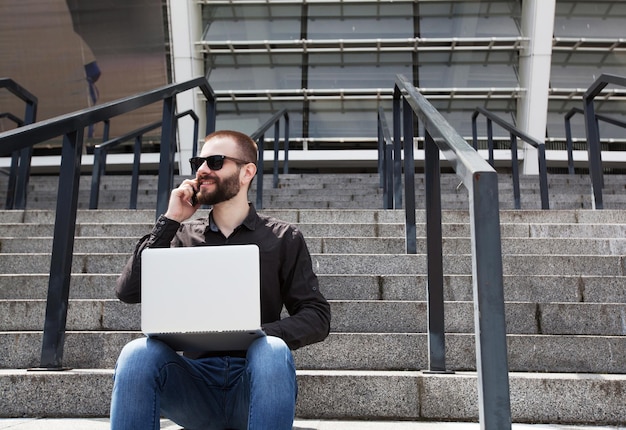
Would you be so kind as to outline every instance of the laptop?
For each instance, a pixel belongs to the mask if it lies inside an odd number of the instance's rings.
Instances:
[[[260,264],[259,249],[257,245],[225,245],[167,248],[148,248],[141,253],[141,286],[142,292],[141,315],[141,330],[149,337],[161,340],[177,351],[245,351],[255,339],[265,335],[261,328],[260,283]]]

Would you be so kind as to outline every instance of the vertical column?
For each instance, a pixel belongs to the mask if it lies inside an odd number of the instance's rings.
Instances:
[[[556,0],[523,0],[522,5],[522,36],[530,38],[528,45],[520,54],[519,66],[520,76],[520,86],[526,89],[518,103],[517,114],[517,124],[520,129],[529,135],[543,142],[545,138],[546,131],[553,31]],[[537,149],[524,143],[524,151],[523,174],[539,174],[538,164]]]
[[[182,82],[205,75],[204,70],[202,55],[195,47],[195,42],[201,40],[202,34],[202,5],[192,0],[169,0],[168,3],[172,66],[172,78],[174,82]],[[177,155],[181,173],[187,175],[191,174],[190,166],[184,161],[193,156],[193,141],[194,137],[193,128],[189,123],[190,119],[182,119],[178,128],[179,150]],[[190,90],[177,95],[176,105],[181,112],[191,109],[199,116],[200,130],[205,130],[205,110],[201,103],[195,90]]]

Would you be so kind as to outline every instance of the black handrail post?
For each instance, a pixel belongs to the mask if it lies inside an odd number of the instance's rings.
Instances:
[[[499,213],[497,176],[496,172],[473,173],[469,191],[473,202],[470,206],[472,249],[472,260],[474,268],[473,286],[475,307],[476,361],[479,384],[479,412],[481,429],[510,429],[511,417],[508,372],[508,361],[506,344],[506,329],[503,286],[503,276]]]
[[[393,107],[394,155],[393,159],[394,171],[393,175],[394,181],[393,187],[394,191],[394,208],[399,209],[403,207],[402,194],[402,145],[401,141],[402,133],[402,108],[399,90],[394,89]]]
[[[170,190],[174,188],[174,176],[176,160],[176,155],[178,148],[177,139],[178,115],[176,115],[176,100],[174,97],[174,110],[173,121],[172,126],[170,130],[169,151],[169,157],[168,161],[169,169],[169,186]]]
[[[257,179],[256,202],[256,209],[263,209],[263,185],[264,177],[263,173],[264,161],[264,133],[257,140],[258,151],[257,170]]]
[[[547,169],[547,165],[545,151],[545,143],[541,143],[538,147],[538,161],[539,173],[541,201],[541,205],[542,209],[546,210],[550,209],[549,202],[548,184]]]
[[[443,281],[442,220],[440,176],[440,160],[439,149],[427,130],[425,136],[425,188],[427,254],[428,330],[429,362],[429,372],[446,372]]]
[[[19,162],[20,151],[13,151],[11,154],[11,160],[8,178],[7,191],[5,203],[5,209],[14,209],[15,189],[17,178],[17,174]],[[24,124],[23,120],[8,112],[0,112],[0,118],[6,118],[15,123],[18,128],[23,126]]]
[[[14,205],[15,209],[26,209],[27,191],[30,174],[31,160],[33,152],[33,146],[21,149],[20,154],[18,172],[15,191],[15,203]]]
[[[99,191],[100,187],[101,177],[105,169],[106,163],[106,150],[101,147],[97,146],[94,148],[91,184],[89,208],[91,210],[98,208],[99,200]]]
[[[415,169],[413,143],[413,111],[406,100],[403,107],[404,153],[404,167],[405,195],[406,207],[405,212],[406,224],[406,250],[407,254],[417,254],[416,233],[416,228],[415,185],[414,181]]]
[[[15,191],[15,209],[25,209],[26,207],[28,183],[30,178],[31,162],[33,151],[33,145],[20,150],[20,159]],[[31,124],[35,122],[37,107],[37,101],[28,99],[26,103],[24,118],[24,124]]]
[[[383,189],[383,209],[393,209],[393,183],[394,179],[393,162],[393,141],[391,137],[383,108],[379,105],[378,118],[379,146],[379,158],[378,162],[380,174],[380,185]]]
[[[385,169],[384,200],[384,209],[393,209],[393,183],[394,179],[393,164],[393,142],[388,142],[385,146]]]
[[[129,205],[129,209],[137,209],[138,198],[139,176],[140,172],[141,156],[142,139],[142,135],[135,136],[134,147],[134,151],[132,175],[131,184],[131,192]]]
[[[489,164],[493,167],[495,168],[494,157],[494,150],[493,129],[492,120],[488,118],[487,119],[486,124],[487,128],[488,146],[488,150]]]
[[[191,111],[189,111],[190,115],[191,115],[194,122],[193,140],[192,145],[192,156],[196,156],[197,155],[199,136],[199,120],[196,114]]]
[[[107,142],[105,141],[109,140],[110,128],[110,119],[106,119],[105,121],[104,119],[103,135],[102,142]]]
[[[58,192],[48,291],[41,356],[40,368],[62,370],[62,364],[69,295],[76,219],[84,129],[79,129],[65,135],[62,148],[62,159],[60,168]]]
[[[514,201],[515,209],[521,209],[520,185],[519,180],[519,168],[518,164],[517,143],[517,137],[512,133],[510,134],[511,144],[511,163],[512,173],[513,187]]]
[[[284,131],[285,136],[284,141],[284,152],[283,171],[284,175],[289,173],[288,159],[289,161],[289,141],[290,131],[289,120],[289,116],[286,110],[284,114],[284,119],[285,123],[284,125],[285,133]]]
[[[479,113],[478,111],[474,111],[471,122],[472,122],[472,137],[473,147],[477,152],[478,150],[478,144],[477,123],[477,118]]]
[[[280,131],[280,126],[279,128],[280,123],[277,121],[274,126],[274,144],[273,148],[274,150],[273,173],[273,187],[274,189],[278,188],[279,176],[278,178],[279,172],[279,153]]]
[[[13,209],[15,206],[15,193],[17,178],[17,174],[19,162],[20,151],[14,151],[11,156],[11,162],[9,176],[8,180],[7,193],[5,204],[5,209]]]
[[[168,97],[163,100],[163,107],[161,131],[160,156],[158,185],[157,194],[156,219],[162,214],[166,212],[168,205],[169,197],[172,187],[173,169],[173,165],[171,161],[171,141],[174,134],[175,120],[175,97]]]
[[[383,188],[383,191],[386,192],[385,188],[384,188],[386,172],[385,169],[385,144],[382,127],[381,111],[382,107],[379,106],[377,126],[378,145],[377,146],[378,155],[377,162],[377,168],[379,175],[379,188]],[[383,202],[387,201],[386,200],[386,196],[383,196]]]
[[[594,97],[583,97],[585,124],[587,135],[587,144],[589,165],[589,169],[591,178],[593,195],[593,209],[603,209],[602,182],[602,173],[599,136],[598,124],[595,117]]]
[[[207,87],[201,86],[201,88],[205,95],[207,100],[205,104],[206,126],[205,136],[208,135],[216,130],[216,118],[217,114],[216,99],[211,88]]]
[[[573,147],[571,125],[571,117],[575,111],[571,110],[566,115],[564,119],[565,126],[566,144],[568,159],[568,174],[573,176],[574,172]]]

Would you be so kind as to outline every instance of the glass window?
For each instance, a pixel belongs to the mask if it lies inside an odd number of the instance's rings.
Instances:
[[[578,38],[582,37],[605,38],[620,38],[624,36],[624,21],[626,18],[626,4],[622,1],[595,1],[591,2],[573,1],[564,1],[558,0],[556,4],[554,33],[555,37],[573,37]]]
[[[325,101],[322,100],[318,101],[313,101],[310,105],[310,125],[309,129],[311,137],[366,137],[368,138],[377,137],[377,114],[378,104],[376,100],[333,100]]]
[[[206,70],[211,84],[218,93],[228,91],[255,94],[272,101],[259,101],[257,107],[253,99],[228,100],[218,105],[218,121],[240,122],[249,128],[276,110],[288,106],[293,124],[292,133],[312,137],[363,137],[371,139],[377,136],[376,110],[379,103],[388,103],[397,73],[417,80],[423,88],[468,88],[517,88],[517,51],[511,48],[491,50],[470,45],[453,51],[450,47],[452,37],[519,37],[520,1],[372,2],[354,3],[350,2],[294,4],[272,3],[263,4],[233,3],[226,5],[205,5],[203,9]],[[436,100],[463,135],[471,135],[471,114],[477,105],[503,110],[515,108],[515,98],[487,101],[481,94],[469,98]],[[415,37],[443,39],[430,42],[429,50],[415,50]],[[292,96],[288,101],[280,96],[286,92]],[[313,97],[304,97],[305,90],[312,92]]]
[[[203,7],[204,32],[203,41],[246,40],[285,40],[300,39],[300,23],[301,7],[297,5],[279,5],[231,4],[233,5],[221,6],[212,5]]]
[[[289,114],[290,138],[300,138],[302,135],[302,119],[303,117],[300,102],[281,101],[276,103],[265,100],[251,101],[241,101],[223,100],[218,103],[218,113],[216,121],[216,129],[232,129],[241,131],[248,134],[252,134],[273,115],[282,109],[287,109]],[[284,138],[284,119],[280,120],[280,138]],[[275,137],[273,128],[266,132],[266,139]],[[290,147],[297,147],[293,143]]]
[[[301,66],[288,66],[282,67],[278,66],[274,67],[268,66],[241,65],[226,67],[216,67],[213,62],[206,70],[208,74],[210,84],[215,91],[225,91],[256,90],[263,92],[288,89],[299,89],[301,85]]]
[[[332,5],[328,4],[320,5],[313,4],[309,5],[308,38],[313,39],[346,39],[407,38],[414,37],[412,3],[387,3],[382,6],[378,4],[342,4]]]
[[[507,87],[509,88],[518,86],[518,79],[513,65],[504,63],[483,63],[479,61],[478,64],[474,64],[460,61],[451,63],[443,60],[447,56],[443,53],[437,54],[428,54],[418,54],[419,74],[419,86],[425,88],[446,88],[457,87],[484,88],[486,89],[494,87]],[[442,61],[433,61],[434,58],[440,58]],[[481,55],[473,54],[477,57]]]
[[[400,73],[411,77],[412,69],[412,56],[410,52],[404,53],[391,53],[369,52],[367,53],[354,53],[310,54],[309,59],[309,65],[308,80],[309,88],[316,89],[327,89],[384,88],[390,91],[393,87],[396,74]]]
[[[469,37],[520,36],[519,25],[521,12],[519,2],[513,1],[473,1],[453,2],[427,2],[419,4],[419,14],[420,20],[419,29],[421,37]]]

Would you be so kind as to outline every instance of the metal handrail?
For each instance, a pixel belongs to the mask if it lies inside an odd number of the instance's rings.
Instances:
[[[174,138],[175,104],[175,95],[198,87],[206,95],[207,134],[215,130],[215,97],[206,77],[201,77],[181,83],[171,84],[146,92],[50,119],[5,132],[0,134],[0,147],[8,153],[26,148],[55,137],[63,136],[63,140],[54,232],[41,356],[40,367],[53,370],[62,370],[62,366],[72,261],[74,244],[82,149],[85,127],[157,102],[163,102],[161,134],[160,161],[157,202],[157,215],[164,212],[167,206],[173,180],[173,165],[172,142]]]
[[[536,148],[538,152],[539,177],[541,205],[542,209],[549,209],[549,201],[546,158],[545,149],[545,143],[533,138],[485,108],[477,107],[473,113],[472,118],[472,128],[473,146],[476,151],[478,142],[476,121],[479,113],[486,117],[487,127],[487,136],[489,156],[489,164],[494,168],[494,151],[493,130],[492,123],[495,123],[509,132],[511,144],[511,163],[515,209],[521,209],[521,202],[519,180],[519,173],[517,151],[517,138],[518,138]]]
[[[265,133],[270,127],[274,126],[274,145],[273,174],[273,188],[278,188],[279,176],[279,153],[280,131],[280,120],[284,117],[284,147],[283,174],[288,174],[289,131],[289,116],[286,109],[283,109],[276,113],[270,118],[254,132],[250,136],[253,140],[257,141],[258,149],[257,172],[257,178],[256,201],[255,205],[258,210],[263,208],[264,149],[265,137]]]
[[[571,127],[571,118],[576,114],[584,114],[583,108],[573,107],[566,114],[564,118],[566,138],[566,145],[568,157],[568,174],[572,175],[576,172],[574,170],[573,149],[573,143]],[[601,114],[595,114],[596,120],[601,121],[624,128],[626,128],[626,122]]]
[[[102,175],[104,175],[106,167],[106,160],[109,150],[129,140],[134,139],[133,154],[133,163],[129,209],[137,209],[137,204],[138,188],[140,168],[141,148],[143,135],[161,127],[162,122],[158,121],[130,132],[122,136],[107,141],[94,147],[94,159],[92,171],[89,209],[98,209],[100,184]],[[193,148],[194,155],[197,150],[199,119],[197,115],[191,110],[176,114],[176,125],[180,118],[189,115],[194,121]],[[176,147],[171,150],[176,151]]]
[[[383,209],[394,209],[394,199],[393,186],[394,182],[393,159],[393,155],[394,143],[392,139],[383,108],[379,105],[378,112],[378,160],[379,182],[379,187],[383,189]]]
[[[8,175],[7,194],[5,204],[5,209],[12,209],[14,205],[14,200],[17,177],[17,170],[19,163],[19,157],[20,155],[18,151],[13,151],[11,158],[11,163],[9,171],[7,173],[4,169],[0,169],[0,173]],[[15,123],[18,128],[24,125],[23,120],[8,112],[0,113],[0,118],[6,118]]]
[[[585,125],[587,137],[587,144],[590,176],[591,176],[593,198],[592,199],[593,209],[603,209],[603,200],[602,196],[603,180],[601,152],[598,122],[595,112],[594,101],[595,97],[609,84],[615,84],[626,88],[626,77],[608,74],[601,74],[587,90],[583,97],[583,106],[585,118]]]
[[[29,146],[19,150],[10,151],[5,153],[11,153],[11,163],[5,207],[7,209],[25,209],[26,205],[28,183],[30,174],[31,162],[33,147]],[[0,78],[0,88],[4,88],[25,102],[25,111],[23,119],[18,122],[14,121],[15,115],[8,113],[4,114],[10,119],[17,123],[18,128],[35,122],[36,118],[38,99],[31,93],[12,79],[8,78]],[[0,154],[4,154],[6,149],[0,146]]]
[[[445,339],[443,301],[443,272],[440,174],[440,150],[470,193],[469,204],[471,227],[472,259],[478,385],[481,428],[488,430],[505,430],[511,428],[511,418],[504,305],[503,278],[498,195],[497,173],[452,127],[443,117],[417,90],[403,75],[397,75],[394,90],[394,123],[399,124],[401,113],[404,146],[407,241],[409,232],[415,237],[414,173],[413,140],[414,133],[413,121],[416,115],[423,125],[425,133],[425,168],[428,276],[428,309],[429,367],[432,372],[445,372]]]

